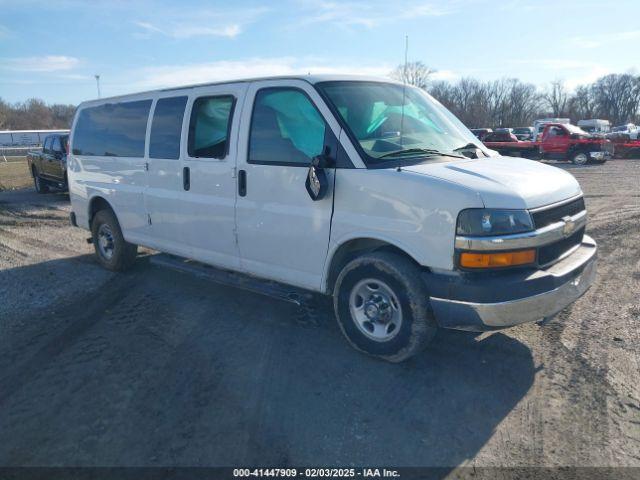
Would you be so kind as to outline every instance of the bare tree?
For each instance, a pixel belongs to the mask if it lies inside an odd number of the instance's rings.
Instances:
[[[629,74],[611,74],[597,80],[593,86],[593,91],[598,115],[604,118],[610,119],[613,124],[621,124],[636,120],[639,114],[640,104],[640,78]]]
[[[596,105],[593,85],[584,85],[577,87],[575,92],[569,99],[567,108],[569,117],[575,120],[586,119],[590,119],[596,117]]]
[[[8,104],[0,99],[0,128],[13,130],[28,129],[44,129],[69,128],[76,108],[72,105],[64,105],[60,104],[48,105],[40,99],[30,99],[25,102],[21,102],[13,104]]]
[[[513,78],[510,82],[510,89],[508,99],[509,108],[507,117],[505,120],[507,124],[513,127],[524,126],[529,125],[532,118],[539,107],[540,97],[537,92],[536,87],[532,84],[527,84]]]
[[[10,107],[6,102],[1,99],[0,100],[0,129],[5,130],[3,129],[7,129],[7,125],[10,113]]]
[[[429,82],[429,77],[436,71],[419,61],[414,62],[409,62],[405,65],[398,65],[391,73],[391,77],[400,81],[406,82],[407,84],[415,86],[419,88],[426,89]]]
[[[567,114],[567,104],[569,99],[569,95],[562,80],[555,80],[550,84],[550,88],[542,95],[542,98],[550,110],[553,117],[561,117]]]
[[[465,124],[472,127],[486,127],[521,126],[529,124],[539,107],[539,96],[534,85],[524,83],[516,79],[503,79],[490,82],[481,82],[472,78],[464,78],[453,85],[446,82],[435,82],[429,90],[431,94],[450,110]]]

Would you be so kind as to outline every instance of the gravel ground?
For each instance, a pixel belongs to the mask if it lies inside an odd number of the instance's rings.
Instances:
[[[525,325],[492,334],[441,331],[428,351],[406,363],[394,366],[354,352],[341,337],[325,298],[315,298],[301,307],[156,266],[144,255],[129,274],[112,274],[96,266],[84,231],[67,226],[68,198],[62,194],[37,195],[29,190],[0,193],[0,465],[152,466],[163,465],[367,465],[426,466],[640,466],[640,159],[577,168],[562,165],[577,177],[585,191],[590,220],[588,231],[599,243],[599,275],[594,288],[547,326]]]

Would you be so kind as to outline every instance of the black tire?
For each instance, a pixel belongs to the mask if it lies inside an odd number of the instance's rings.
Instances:
[[[392,362],[401,362],[420,352],[434,337],[437,327],[430,308],[428,292],[422,279],[420,269],[408,259],[395,253],[382,251],[365,254],[351,261],[343,268],[336,281],[334,292],[334,308],[339,327],[349,343],[359,351]],[[374,340],[364,333],[364,329],[352,315],[352,295],[357,296],[358,286],[368,279],[374,279],[389,287],[395,297],[390,303],[398,301],[401,321],[392,337],[387,340]],[[371,302],[366,302],[361,308],[366,312],[366,306]],[[358,300],[353,304],[357,307]],[[364,321],[370,324],[376,323]]]
[[[34,181],[34,186],[37,193],[42,194],[49,192],[49,187],[46,181],[39,176],[36,166],[32,167],[32,174]]]
[[[112,271],[124,271],[132,267],[135,261],[137,254],[137,245],[126,242],[124,238],[115,214],[110,209],[103,209],[96,213],[93,218],[91,225],[94,249],[99,263],[105,268]],[[110,241],[106,242],[108,236]]]
[[[588,164],[590,160],[589,157],[588,153],[583,151],[577,151],[571,154],[571,162],[575,165],[582,166]]]

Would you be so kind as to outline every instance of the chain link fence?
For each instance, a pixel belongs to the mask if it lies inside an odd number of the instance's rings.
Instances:
[[[30,147],[0,147],[0,161],[5,162],[17,161],[21,161],[26,157],[28,152],[39,147],[28,146]]]

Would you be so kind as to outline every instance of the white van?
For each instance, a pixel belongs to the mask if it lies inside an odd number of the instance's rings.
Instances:
[[[78,109],[72,127],[68,172],[73,224],[91,231],[98,261],[108,269],[123,270],[134,262],[138,245],[333,296],[337,320],[346,338],[357,349],[395,362],[409,357],[427,344],[438,327],[483,331],[549,318],[584,294],[593,281],[596,269],[596,243],[585,234],[586,213],[581,189],[572,175],[560,169],[524,159],[493,157],[467,128],[424,91],[383,79],[306,76],[302,77],[259,79],[184,87],[85,102]]]

